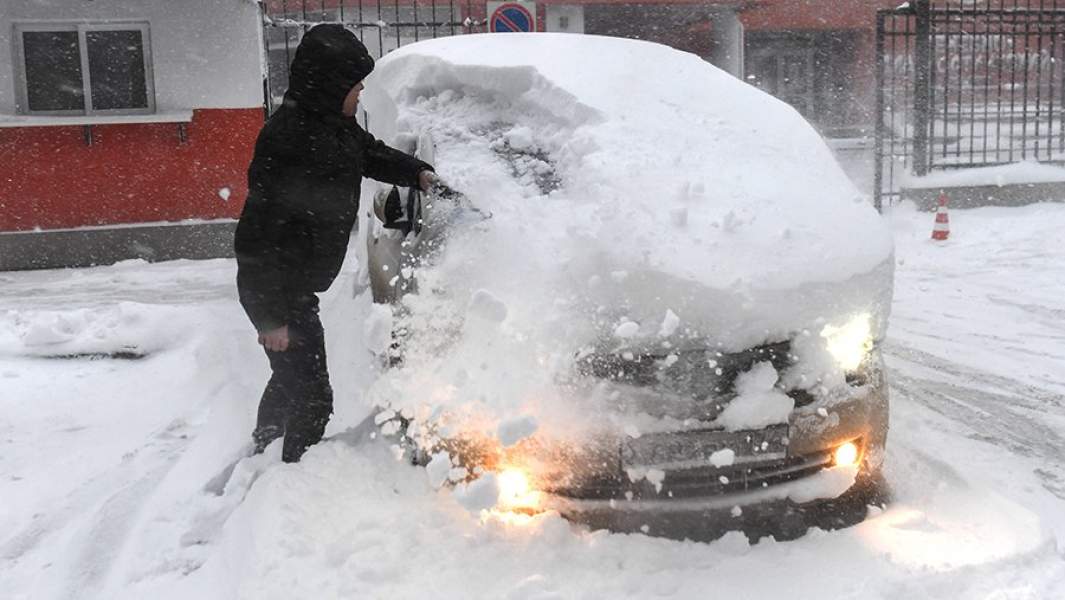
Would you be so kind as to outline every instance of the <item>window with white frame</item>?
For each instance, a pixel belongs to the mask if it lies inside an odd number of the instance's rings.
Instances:
[[[18,111],[25,114],[55,115],[148,114],[155,112],[155,104],[147,23],[20,23],[15,25],[15,33],[19,79]]]

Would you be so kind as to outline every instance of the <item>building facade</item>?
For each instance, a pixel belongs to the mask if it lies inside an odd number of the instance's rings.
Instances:
[[[895,7],[896,0],[703,0],[698,2],[643,0],[543,0],[544,30],[617,36],[654,41],[697,54],[712,63],[786,101],[792,105],[829,137],[861,137],[871,129],[875,60],[875,22],[877,9]]]
[[[246,192],[245,172],[263,116],[262,39],[258,5],[244,0],[135,0],[96,0],[92,2],[46,3],[30,0],[5,0],[0,19],[0,269],[88,264],[133,256],[156,258],[218,254]],[[189,224],[218,223],[221,238],[204,238],[205,228],[184,227]]]

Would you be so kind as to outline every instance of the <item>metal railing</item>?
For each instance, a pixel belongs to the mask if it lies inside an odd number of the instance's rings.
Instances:
[[[485,32],[485,3],[468,0],[269,0],[262,3],[264,49],[268,76],[265,84],[266,108],[270,113],[279,105],[288,86],[288,70],[298,43],[307,30],[320,23],[335,23],[344,25],[355,33],[376,59],[401,46],[425,39],[468,33]]]
[[[1005,164],[1026,160],[1065,163],[1065,0],[916,0],[903,8],[880,11],[877,16],[877,105],[875,199],[878,208],[899,198],[903,187],[910,181],[936,171]]]

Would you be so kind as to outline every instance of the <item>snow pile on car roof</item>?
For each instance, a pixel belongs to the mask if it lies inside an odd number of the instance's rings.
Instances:
[[[368,84],[366,99],[374,127],[389,127],[393,105],[414,105],[417,98],[451,94],[478,94],[533,107],[562,131],[536,131],[561,143],[559,169],[574,212],[595,221],[580,223],[559,214],[559,224],[572,224],[584,232],[611,233],[603,240],[624,264],[651,264],[717,287],[728,286],[739,280],[754,286],[789,287],[808,281],[837,280],[870,270],[891,252],[891,241],[868,202],[843,173],[818,134],[791,107],[713,67],[696,56],[651,43],[605,37],[558,34],[474,35],[432,40],[398,49],[383,59]],[[591,204],[600,211],[579,210]]]

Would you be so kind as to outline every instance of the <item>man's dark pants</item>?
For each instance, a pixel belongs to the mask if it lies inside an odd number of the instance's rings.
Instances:
[[[293,301],[288,325],[290,342],[287,350],[282,352],[266,351],[273,373],[260,402],[256,429],[253,433],[257,451],[261,451],[279,437],[284,436],[282,456],[284,462],[297,462],[308,447],[320,441],[332,412],[333,396],[327,370],[323,328],[318,315],[318,301],[316,295]]]

